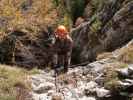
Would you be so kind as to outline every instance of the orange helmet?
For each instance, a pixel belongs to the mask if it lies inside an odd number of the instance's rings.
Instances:
[[[57,27],[56,32],[55,30],[56,35],[60,36],[64,36],[68,34],[68,31],[65,26],[61,25]]]

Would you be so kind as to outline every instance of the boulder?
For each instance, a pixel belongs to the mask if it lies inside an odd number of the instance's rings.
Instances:
[[[102,88],[96,88],[96,91],[97,95],[99,98],[108,97],[111,95],[109,90]]]

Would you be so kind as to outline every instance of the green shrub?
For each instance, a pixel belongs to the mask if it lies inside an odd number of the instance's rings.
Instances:
[[[53,0],[53,3],[56,5],[54,6],[59,6],[59,0]]]
[[[102,22],[97,18],[95,18],[90,28],[92,32],[96,32],[101,29],[102,25]]]

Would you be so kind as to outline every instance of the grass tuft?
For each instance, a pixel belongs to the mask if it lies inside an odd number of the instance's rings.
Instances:
[[[28,71],[26,69],[14,67],[9,66],[5,65],[0,65],[0,100],[16,100],[17,94],[18,96],[17,88],[27,89],[25,90],[30,91],[31,87],[29,82],[28,84],[27,77],[28,75],[40,73],[39,72],[37,69],[37,68],[32,69],[34,70]]]
[[[131,63],[132,65],[133,61],[133,44],[130,44],[127,48],[123,48],[120,52],[120,55],[118,56],[118,60],[122,62],[129,63]]]
[[[104,70],[104,76],[105,74],[104,79],[104,87],[110,90],[118,90],[118,88],[120,88],[118,81],[119,81],[118,74],[116,71],[116,69],[125,68],[128,66],[126,63],[122,63],[118,62],[116,63],[115,61],[114,63],[108,64],[106,68]]]

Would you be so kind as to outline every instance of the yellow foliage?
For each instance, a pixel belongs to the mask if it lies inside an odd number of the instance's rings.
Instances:
[[[123,47],[120,51],[120,55],[118,56],[118,60],[122,62],[129,63],[133,63],[133,44],[130,44],[128,47],[124,48]]]
[[[94,22],[92,24],[90,28],[92,32],[96,32],[101,29],[101,26],[102,24],[100,20],[96,18]]]
[[[18,27],[25,28],[29,28],[33,30],[34,31],[36,31],[36,28],[33,28],[37,26],[39,28],[41,26],[45,26],[49,24],[52,25],[56,24],[56,19],[58,19],[57,16],[57,11],[52,2],[52,0],[32,0],[29,5],[28,2],[28,0],[0,0],[0,18],[6,18],[7,23],[6,25],[8,26],[2,26],[7,28],[11,27],[15,28]],[[27,7],[27,9],[25,9],[24,10],[23,5]]]

